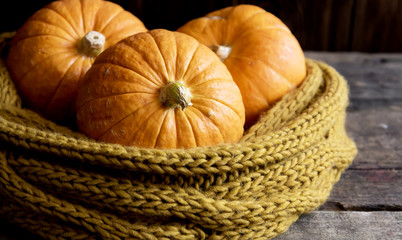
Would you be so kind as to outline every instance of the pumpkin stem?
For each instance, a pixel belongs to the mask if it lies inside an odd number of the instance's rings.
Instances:
[[[213,50],[220,59],[223,62],[227,59],[231,52],[232,48],[230,46],[218,45],[213,45],[209,47],[211,48],[209,49]]]
[[[183,111],[188,107],[192,105],[191,100],[191,94],[189,90],[182,82],[178,81],[179,82],[169,82],[165,87],[161,88],[159,96],[160,101],[164,103],[166,107],[171,108],[181,107]]]
[[[80,51],[84,54],[91,57],[95,57],[99,55],[103,50],[105,42],[105,38],[103,34],[96,31],[90,31],[82,38],[80,46]]]

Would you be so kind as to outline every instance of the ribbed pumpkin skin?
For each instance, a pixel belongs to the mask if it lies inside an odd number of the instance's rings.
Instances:
[[[87,73],[79,90],[77,101],[77,122],[81,131],[87,135],[100,141],[152,148],[187,148],[199,146],[208,146],[228,142],[236,142],[242,137],[245,118],[244,107],[240,92],[226,67],[212,51],[191,37],[182,33],[157,29],[145,33],[141,33],[131,36],[112,46],[99,55],[91,68]],[[184,111],[180,108],[169,108],[164,105],[159,98],[160,90],[170,82],[181,81],[192,94],[191,101],[193,105],[188,107]]]
[[[305,61],[303,52],[297,40],[282,21],[264,9],[251,5],[239,5],[234,7],[230,7],[212,12],[203,17],[190,21],[177,30],[194,37],[199,41],[209,47],[218,45],[231,47],[231,53],[224,61],[241,91],[246,111],[246,125],[250,125],[256,121],[259,115],[284,95],[296,87],[302,82],[306,75]]]
[[[129,12],[125,11],[118,5],[111,2],[99,0],[64,0],[52,2],[31,16],[17,32],[11,44],[7,60],[8,69],[21,95],[29,107],[53,120],[63,120],[74,112],[74,103],[76,96],[78,83],[94,60],[94,56],[88,56],[80,52],[78,46],[85,34],[93,30],[102,33],[105,37],[105,48],[130,35],[147,30],[141,21]]]

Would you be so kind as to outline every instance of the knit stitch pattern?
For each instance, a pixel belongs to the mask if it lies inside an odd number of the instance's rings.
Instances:
[[[357,152],[355,144],[347,135],[345,128],[346,109],[348,102],[348,86],[344,78],[330,66],[318,61],[306,59],[308,74],[302,85],[281,99],[252,126],[238,143],[188,149],[172,149],[166,150],[129,147],[95,141],[74,130],[47,120],[36,113],[24,108],[3,61],[0,64],[0,216],[47,239],[265,239],[270,239],[285,231],[299,216],[315,209],[326,201],[334,184],[338,181],[342,173],[351,163]]]

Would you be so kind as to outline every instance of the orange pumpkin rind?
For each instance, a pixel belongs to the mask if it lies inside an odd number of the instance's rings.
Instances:
[[[148,31],[139,19],[116,4],[108,1],[98,0],[62,0],[52,2],[36,12],[19,28],[11,42],[7,62],[8,69],[22,98],[25,105],[52,120],[67,123],[74,119],[75,113],[74,104],[77,92],[78,83],[90,67],[95,57],[104,49],[125,37],[143,31]],[[106,39],[103,44],[102,38]]]
[[[257,121],[261,113],[266,111],[270,108],[282,97],[299,86],[306,76],[305,60],[303,52],[297,40],[283,22],[272,14],[257,6],[243,4],[214,11],[202,17],[190,21],[180,27],[177,31],[185,33],[195,38],[203,44],[209,47],[216,53],[229,69],[242,94],[246,112],[246,127],[249,127]]]
[[[241,94],[226,67],[212,51],[191,37],[185,34],[161,29],[156,29],[143,33],[139,33],[128,37],[110,47],[98,56],[92,67],[85,76],[79,88],[77,100],[77,123],[80,130],[89,136],[101,141],[141,147],[170,148],[190,148],[198,146],[210,146],[223,143],[236,142],[242,137],[244,130],[245,113]]]

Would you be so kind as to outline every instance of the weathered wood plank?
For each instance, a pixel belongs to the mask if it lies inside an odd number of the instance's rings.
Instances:
[[[359,152],[350,168],[357,169],[398,169],[402,168],[402,147],[401,143],[402,137],[402,103],[385,106],[363,107],[363,109],[348,111],[346,126],[349,136],[353,138],[358,148]]]
[[[389,212],[385,211],[379,212],[356,212],[316,211],[302,216],[301,216],[297,222],[290,226],[289,230],[273,239],[276,240],[320,240],[324,239],[333,240],[381,240],[402,239],[402,212]],[[41,238],[28,232],[0,219],[0,223],[2,227],[0,233],[0,239],[5,240],[14,240],[25,239],[40,240]]]
[[[320,208],[323,210],[334,209],[334,206],[340,210],[379,211],[377,210],[402,211],[402,170],[390,169],[385,170],[381,169],[363,170],[349,169],[343,173],[340,180],[333,188],[330,196],[326,203]]]
[[[350,88],[350,97],[352,105],[362,105],[371,103],[373,101],[381,101],[382,105],[387,105],[392,102],[399,103],[402,101],[402,97],[401,93],[402,89],[402,54],[374,54],[352,53],[332,53],[306,52],[306,56],[315,59],[323,61],[329,64],[339,71],[348,81]],[[363,102],[368,100],[368,103]]]
[[[402,239],[402,212],[345,212],[323,211],[316,211],[302,217],[290,227],[288,231],[273,239],[276,240],[321,240],[325,239],[332,240],[385,240]]]

